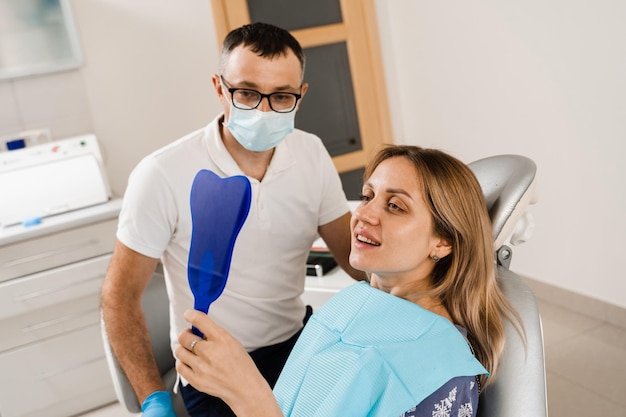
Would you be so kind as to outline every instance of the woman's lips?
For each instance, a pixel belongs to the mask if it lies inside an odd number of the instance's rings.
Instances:
[[[367,235],[357,233],[356,236],[356,240],[363,243],[374,246],[380,246],[381,244],[370,237],[366,236]]]

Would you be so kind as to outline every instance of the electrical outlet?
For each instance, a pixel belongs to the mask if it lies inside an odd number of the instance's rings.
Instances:
[[[28,145],[35,145],[50,142],[52,139],[51,132],[49,128],[43,128],[39,129],[34,129],[26,131],[21,132],[20,136],[25,139]]]
[[[52,136],[49,128],[43,128],[39,129],[34,129],[17,133],[0,139],[0,151],[11,151],[45,143],[52,141]]]

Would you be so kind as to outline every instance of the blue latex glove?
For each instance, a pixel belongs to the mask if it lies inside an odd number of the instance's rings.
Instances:
[[[141,408],[142,410],[142,417],[176,417],[170,392],[166,391],[155,391],[146,398],[143,403]]]

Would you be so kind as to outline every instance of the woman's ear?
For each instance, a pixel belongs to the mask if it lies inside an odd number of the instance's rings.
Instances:
[[[446,239],[442,238],[438,238],[438,239],[435,245],[435,254],[440,258],[442,258],[452,253],[452,248],[450,242]]]

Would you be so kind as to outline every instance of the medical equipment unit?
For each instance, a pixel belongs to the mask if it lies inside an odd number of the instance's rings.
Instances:
[[[95,135],[84,135],[0,153],[0,334],[0,417],[31,416],[68,417],[116,400],[108,370],[99,327],[100,313],[100,288],[114,245],[116,228],[121,199],[113,198],[104,172],[102,158]]]
[[[532,232],[533,222],[528,207],[536,202],[535,184],[536,164],[531,160],[521,155],[495,155],[468,164],[481,184],[493,226],[494,249],[498,262],[497,277],[499,286],[520,316],[525,330],[525,340],[521,338],[511,323],[505,325],[506,340],[498,377],[481,395],[477,416],[482,417],[548,417],[543,335],[541,319],[534,294],[520,276],[509,269],[513,251],[509,245],[515,246],[525,242]],[[172,391],[176,380],[175,361],[170,349],[169,312],[165,284],[162,274],[155,274],[143,296],[143,305],[151,307],[146,309],[146,319],[151,337],[152,347],[164,384],[172,393],[175,411],[180,417],[188,416],[179,392]],[[335,268],[323,276],[307,276],[302,300],[316,310],[337,292],[356,282],[340,268]],[[118,400],[131,413],[141,412],[141,407],[130,384],[109,345],[103,323],[101,323],[106,355]],[[359,202],[351,201],[350,205],[353,210]]]

